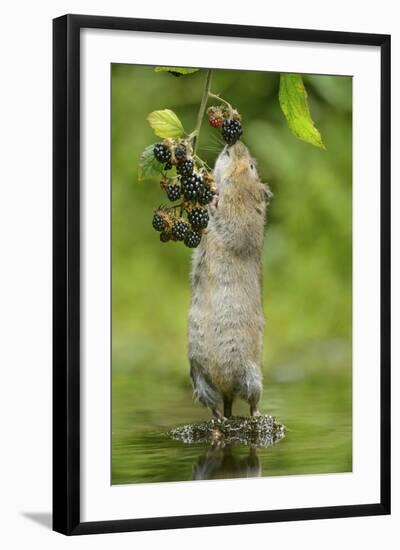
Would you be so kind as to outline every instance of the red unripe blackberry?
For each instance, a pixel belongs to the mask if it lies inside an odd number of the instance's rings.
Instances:
[[[223,122],[222,128],[222,136],[226,143],[233,145],[241,136],[243,132],[241,124],[238,120],[228,119]]]
[[[194,167],[194,163],[191,159],[187,159],[177,165],[177,173],[184,177],[189,176],[193,174]]]
[[[197,230],[198,229],[203,229],[207,227],[209,220],[209,216],[207,210],[203,208],[196,207],[191,210],[188,214],[188,219],[193,229]]]
[[[222,125],[224,121],[223,117],[219,115],[213,114],[215,115],[210,115],[208,119],[209,124],[214,128],[220,128]]]
[[[184,241],[187,234],[190,230],[190,228],[189,224],[182,220],[179,220],[173,225],[172,230],[172,235],[176,240],[180,241]]]
[[[173,202],[177,200],[181,197],[181,189],[180,185],[176,184],[169,184],[166,188],[166,193],[169,200]]]
[[[185,238],[184,243],[187,247],[191,248],[195,248],[200,244],[201,238],[201,234],[196,231],[190,230],[187,234]]]
[[[165,221],[163,217],[159,215],[156,211],[153,216],[153,218],[152,225],[155,230],[160,232],[164,230],[165,226]]]
[[[154,146],[153,153],[156,159],[161,163],[169,163],[171,159],[171,153],[169,149],[162,143],[159,143]]]

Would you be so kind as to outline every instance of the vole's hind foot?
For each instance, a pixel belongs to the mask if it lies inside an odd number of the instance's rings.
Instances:
[[[218,408],[213,408],[215,409],[211,409],[212,415],[213,418],[215,419],[224,420],[225,418],[225,417],[222,413]]]
[[[230,399],[226,397],[223,398],[224,410],[224,416],[227,418],[231,416],[232,416],[232,399]]]
[[[257,405],[251,405],[250,408],[250,416],[252,417],[261,416],[261,413],[258,408]]]

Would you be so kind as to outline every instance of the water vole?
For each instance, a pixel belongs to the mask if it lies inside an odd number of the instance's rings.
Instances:
[[[232,403],[236,396],[249,402],[251,415],[259,414],[257,406],[262,392],[262,374],[261,370],[264,321],[262,302],[262,254],[266,209],[270,196],[269,188],[260,182],[255,163],[247,149],[240,141],[230,147],[226,146],[217,159],[214,171],[218,192],[218,201],[209,206],[210,220],[207,232],[193,255],[192,272],[192,299],[189,314],[189,357],[194,394],[200,402],[211,410],[214,416],[223,416],[219,406],[222,401],[224,417],[232,415]]]

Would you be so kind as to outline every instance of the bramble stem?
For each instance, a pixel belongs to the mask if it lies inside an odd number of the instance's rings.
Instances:
[[[216,99],[218,100],[229,108],[230,112],[234,111],[233,110],[233,109],[230,103],[229,103],[218,95],[214,94],[210,92],[209,92],[208,96],[211,98]]]
[[[207,168],[205,169],[211,170],[210,166],[207,163],[207,162],[202,159],[196,154],[193,156],[197,159],[196,160],[200,162],[200,164],[201,164]]]
[[[201,101],[197,118],[197,121],[195,129],[192,134],[193,134],[192,149],[193,147],[193,155],[195,155],[196,151],[197,144],[202,123],[210,92],[211,86],[212,68],[207,70],[206,78]]]

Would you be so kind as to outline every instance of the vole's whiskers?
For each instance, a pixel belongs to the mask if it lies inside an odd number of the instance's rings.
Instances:
[[[218,146],[219,149],[223,148],[223,147],[225,144],[222,138],[219,136],[215,134],[211,134],[210,138],[210,142],[214,145]]]
[[[210,145],[209,146],[205,146],[199,147],[199,150],[213,152],[219,152],[220,150],[220,148],[215,146],[215,147]]]

